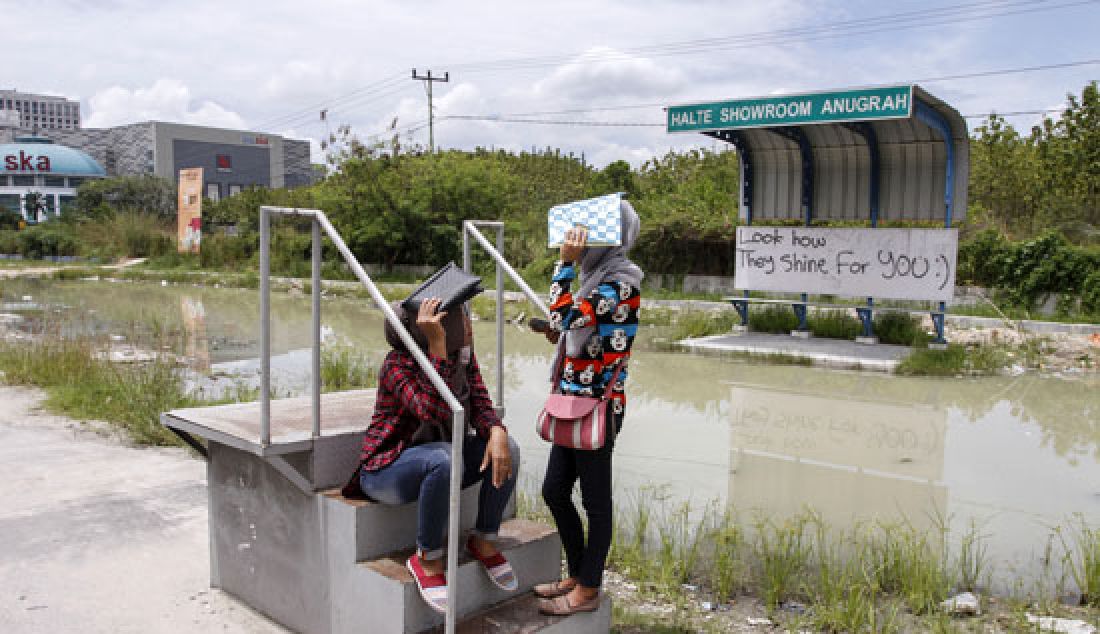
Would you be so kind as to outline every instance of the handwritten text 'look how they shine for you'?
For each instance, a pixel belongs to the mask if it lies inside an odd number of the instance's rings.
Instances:
[[[888,250],[880,249],[877,254],[878,267],[874,267],[871,260],[858,258],[854,250],[842,249],[826,257],[815,254],[815,250],[828,250],[828,237],[802,232],[798,229],[771,228],[766,230],[752,231],[737,246],[737,266],[743,266],[769,275],[777,272],[788,273],[814,273],[822,275],[843,275],[860,276],[877,273],[884,279],[909,276],[919,279],[924,278],[932,268],[931,262],[925,257],[894,253]],[[790,251],[778,255],[774,253],[762,254],[751,245],[767,246],[771,252],[777,247],[790,246]]]

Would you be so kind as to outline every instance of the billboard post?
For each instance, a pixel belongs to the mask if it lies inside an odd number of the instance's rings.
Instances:
[[[179,174],[178,199],[178,253],[199,253],[201,242],[201,230],[203,167],[180,169]]]

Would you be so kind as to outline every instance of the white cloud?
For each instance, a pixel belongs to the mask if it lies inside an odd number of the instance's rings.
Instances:
[[[575,59],[555,69],[551,75],[535,84],[533,91],[537,97],[579,101],[626,97],[648,97],[663,96],[677,92],[686,83],[686,77],[679,69],[660,65],[649,59],[630,55],[608,47],[594,47]]]
[[[437,114],[501,114],[592,108],[642,103],[670,104],[859,85],[1090,58],[1097,6],[1082,6],[921,29],[884,27],[852,33],[812,36],[812,30],[835,22],[894,14],[907,10],[895,3],[782,0],[731,3],[714,0],[559,0],[551,4],[494,0],[412,3],[400,0],[320,0],[305,11],[296,0],[265,0],[168,2],[44,0],[14,4],[4,15],[6,44],[13,50],[35,50],[35,63],[6,67],[4,83],[21,89],[93,97],[83,102],[87,125],[125,124],[150,118],[269,130],[289,130],[319,141],[326,129],[317,112],[327,107],[330,127],[348,123],[361,137],[382,132],[396,115],[402,128],[428,118],[423,85],[409,78],[410,69],[450,72],[451,82],[434,84]],[[442,147],[562,148],[598,164],[621,157],[638,164],[645,154],[713,143],[702,136],[665,134],[661,128],[603,128],[439,119],[435,141]],[[1096,67],[1077,67],[1048,72],[930,83],[927,88],[965,113],[1037,109],[1083,87]],[[573,113],[546,118],[601,121],[662,121],[660,107],[648,109]],[[59,37],[49,47],[41,47],[42,24]],[[120,34],[124,24],[124,36],[80,37],[86,33]],[[427,129],[415,133],[416,142],[427,144]],[[1011,119],[1026,128],[1034,117]],[[506,63],[533,58],[535,63]]]
[[[104,127],[150,120],[156,120],[231,128],[245,128],[245,122],[240,115],[212,101],[204,100],[196,104],[187,85],[182,81],[171,79],[159,79],[149,87],[131,90],[120,86],[114,86],[98,92],[89,99],[90,113],[84,118],[85,127]]]

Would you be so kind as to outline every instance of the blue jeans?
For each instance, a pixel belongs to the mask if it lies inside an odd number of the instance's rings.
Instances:
[[[418,500],[418,525],[417,544],[426,559],[437,559],[443,555],[444,539],[448,524],[451,463],[451,444],[446,442],[434,442],[405,449],[392,464],[376,471],[360,470],[360,486],[366,495],[381,503],[399,505]],[[490,466],[483,472],[478,471],[484,457],[487,440],[477,436],[466,436],[463,445],[464,462],[463,489],[481,480],[475,533],[486,539],[494,539],[500,527],[506,505],[514,490],[520,465],[519,447],[510,436],[508,441],[512,460],[512,474],[500,488],[493,487]]]

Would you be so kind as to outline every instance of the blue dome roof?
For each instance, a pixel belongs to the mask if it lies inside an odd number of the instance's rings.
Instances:
[[[51,141],[35,137],[27,138],[16,138],[16,143],[0,144],[0,174],[48,174],[61,176],[104,177],[107,173],[94,159],[84,152],[68,147],[55,144]]]

